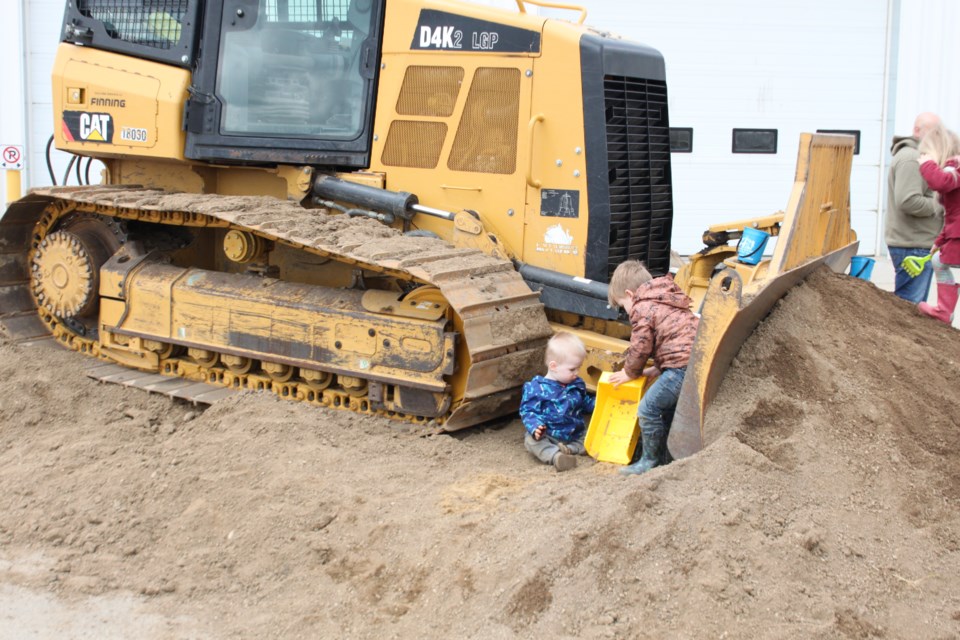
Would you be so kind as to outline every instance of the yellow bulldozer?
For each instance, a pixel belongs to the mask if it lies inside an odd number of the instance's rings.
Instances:
[[[583,25],[586,12],[578,7],[520,0],[514,12],[450,0],[69,0],[53,72],[55,147],[103,164],[101,183],[35,189],[9,206],[0,223],[0,323],[16,341],[50,336],[66,348],[152,376],[149,388],[191,398],[189,389],[260,389],[315,405],[394,416],[455,430],[516,411],[523,382],[542,370],[545,341],[558,329],[574,331],[589,348],[582,373],[590,385],[620,362],[629,334],[629,323],[606,303],[606,281],[623,259],[642,259],[655,276],[668,273],[673,213],[667,92],[663,59],[653,50]],[[704,413],[731,359],[753,327],[786,290],[822,262],[843,270],[858,245],[849,223],[849,176],[853,141],[842,136],[803,136],[795,187],[783,214],[714,227],[705,236],[708,245],[675,276],[703,313],[701,328],[669,443],[675,457],[692,454],[715,436],[702,431]],[[732,241],[750,225],[779,236],[772,258],[750,266],[738,263]],[[549,19],[527,12],[529,4],[569,10],[571,20]]]

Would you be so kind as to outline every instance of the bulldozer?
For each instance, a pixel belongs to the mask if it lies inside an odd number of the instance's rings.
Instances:
[[[452,431],[513,413],[525,381],[541,371],[546,340],[558,329],[575,332],[589,349],[582,373],[592,388],[602,372],[620,365],[630,326],[607,302],[608,277],[622,260],[641,259],[655,276],[669,272],[673,201],[665,66],[658,51],[587,26],[582,7],[521,0],[515,12],[450,0],[69,0],[52,74],[55,148],[103,163],[100,183],[37,188],[8,207],[0,222],[0,323],[13,340],[51,339],[87,356],[149,376],[143,387],[190,399],[210,395],[210,388],[262,390],[319,406],[392,416]],[[776,300],[820,263],[842,270],[858,246],[849,222],[849,173],[853,144],[843,136],[805,135],[801,141],[795,189],[785,212],[770,217],[717,226],[704,235],[708,245],[675,276],[695,301],[703,320],[670,440],[674,457],[692,454],[715,437],[703,431],[704,414],[734,353]],[[752,267],[738,263],[733,241],[745,226],[762,227],[779,238],[772,257]],[[570,11],[570,20],[541,17],[526,10],[532,5]]]

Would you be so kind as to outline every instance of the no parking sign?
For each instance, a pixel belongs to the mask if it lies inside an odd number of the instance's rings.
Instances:
[[[2,150],[0,150],[0,169],[21,170],[24,166],[24,162],[23,147],[16,145],[2,145]]]

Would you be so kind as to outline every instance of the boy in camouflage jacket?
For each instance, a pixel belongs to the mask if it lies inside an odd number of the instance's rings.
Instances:
[[[623,369],[612,374],[610,381],[616,386],[642,375],[656,379],[646,390],[641,400],[638,411],[642,440],[642,455],[639,460],[619,470],[624,474],[642,474],[666,460],[666,441],[696,334],[699,320],[690,309],[692,301],[669,276],[653,278],[640,261],[632,260],[619,264],[611,278],[608,295],[611,304],[624,308],[630,319],[632,328],[630,342]],[[655,366],[645,369],[647,361],[652,357]]]

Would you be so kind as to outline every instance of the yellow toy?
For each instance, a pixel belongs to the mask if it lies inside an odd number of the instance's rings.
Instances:
[[[637,416],[638,406],[646,387],[647,378],[640,377],[616,387],[609,382],[610,372],[605,372],[601,376],[597,389],[596,407],[591,419],[585,439],[585,446],[589,455],[599,461],[625,465],[631,462],[639,435]]]

